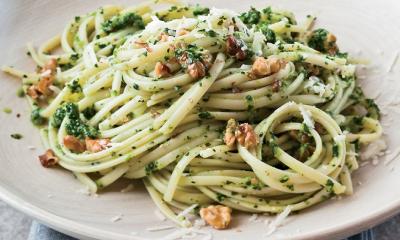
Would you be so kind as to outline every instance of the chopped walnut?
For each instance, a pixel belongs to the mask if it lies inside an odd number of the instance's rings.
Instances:
[[[272,91],[275,92],[279,92],[280,88],[281,88],[282,82],[279,80],[275,80],[272,84]]]
[[[80,153],[85,151],[86,149],[86,147],[84,143],[77,138],[71,135],[66,135],[63,139],[63,143],[65,147],[72,151]]]
[[[43,67],[41,70],[41,73],[43,73],[47,71],[48,70],[52,71],[51,72],[51,74],[55,73],[57,66],[57,60],[55,59],[50,59]]]
[[[271,56],[266,59],[262,57],[257,57],[252,66],[251,73],[259,77],[266,76],[276,73],[281,69],[285,67],[286,63],[285,61],[276,57]]]
[[[237,128],[235,132],[235,136],[239,144],[240,144],[246,148],[248,149],[253,148],[258,144],[258,140],[257,136],[254,131],[252,126],[250,124],[246,123],[242,124],[240,124]]]
[[[152,117],[152,118],[156,118],[161,115],[161,113],[154,109],[152,109],[151,108],[150,113]]]
[[[85,141],[86,147],[88,151],[93,152],[98,152],[103,150],[106,149],[110,142],[110,140],[108,139],[94,139],[86,138]]]
[[[240,93],[241,91],[241,89],[240,88],[236,86],[232,86],[232,93]]]
[[[189,65],[188,66],[188,72],[191,77],[195,79],[198,79],[204,77],[206,73],[206,69],[203,63],[198,61],[197,61]]]
[[[188,32],[189,34],[189,31],[185,29],[179,29],[178,31],[177,29],[176,36],[182,36],[187,34]]]
[[[145,48],[147,52],[151,52],[153,50],[149,47],[148,43],[144,42],[140,40],[137,40],[133,43],[135,43],[135,45],[141,48]]]
[[[57,62],[56,59],[51,59],[39,70],[42,74],[40,79],[37,84],[38,85],[33,85],[28,88],[27,93],[32,99],[37,99],[42,95],[47,96],[51,96],[52,92],[49,87],[52,85],[55,78],[54,75],[56,71],[57,66]]]
[[[225,206],[219,205],[211,205],[203,209],[202,207],[200,210],[200,214],[201,218],[207,222],[210,225],[216,229],[223,229],[227,228],[231,220],[231,212],[232,212],[231,208]]]
[[[203,54],[202,57],[202,61],[201,61],[203,65],[204,65],[206,69],[210,69],[212,65],[213,58],[212,54],[211,54],[208,52],[207,52]]]
[[[55,155],[54,152],[50,149],[48,149],[44,154],[39,156],[39,159],[42,166],[47,168],[50,167],[51,167],[57,164],[59,160]]]
[[[326,39],[325,43],[325,47],[330,55],[336,55],[337,51],[338,53],[338,48],[336,42],[336,38],[334,34],[328,33]]]
[[[312,76],[318,76],[321,72],[321,70],[319,66],[313,64],[305,63],[305,65],[304,66],[308,73]]]
[[[40,94],[37,90],[36,86],[33,85],[31,86],[27,89],[27,95],[31,97],[32,99],[36,99],[39,98]]]
[[[314,126],[316,131],[320,134],[326,134],[326,131],[322,124],[318,123],[320,122],[315,122]]]
[[[238,125],[234,119],[229,119],[227,123],[226,129],[224,137],[224,141],[227,146],[232,147],[233,147],[236,141],[235,132]]]
[[[169,37],[169,35],[164,32],[162,32],[159,37],[160,41],[163,42],[167,42]]]
[[[159,78],[169,76],[171,72],[170,68],[165,64],[161,63],[162,62],[157,62],[155,66],[155,75]]]
[[[246,52],[242,49],[242,45],[240,41],[235,38],[234,36],[230,35],[227,37],[226,44],[226,49],[228,54],[232,56],[235,56],[237,60],[245,60],[247,56]]]
[[[257,178],[254,177],[250,179],[250,183],[253,185],[259,184],[259,182]]]
[[[36,91],[43,95],[48,96],[49,96],[53,93],[52,92],[49,88],[53,83],[54,79],[54,76],[50,75],[51,76],[41,77],[41,78],[38,83],[36,87]]]

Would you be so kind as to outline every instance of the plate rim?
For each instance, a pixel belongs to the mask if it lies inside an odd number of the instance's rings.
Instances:
[[[12,207],[24,213],[38,221],[65,234],[75,237],[89,239],[102,239],[106,240],[110,239],[133,240],[147,240],[149,239],[138,236],[129,236],[99,229],[59,216],[32,204],[16,195],[0,185],[0,199],[7,203]],[[377,211],[371,211],[362,221],[353,221],[349,223],[343,223],[339,225],[325,229],[306,233],[299,233],[295,236],[283,236],[279,239],[289,239],[293,240],[310,239],[320,239],[328,237],[345,237],[360,232],[376,225],[386,220],[400,212],[400,199],[375,210]]]

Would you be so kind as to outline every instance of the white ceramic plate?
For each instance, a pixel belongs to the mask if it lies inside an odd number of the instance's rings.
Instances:
[[[123,183],[102,193],[97,198],[78,193],[82,186],[67,172],[60,169],[43,169],[37,160],[37,155],[43,152],[37,130],[30,125],[28,107],[24,99],[17,98],[15,93],[19,85],[18,81],[1,73],[0,96],[0,108],[10,107],[14,110],[12,115],[0,112],[0,197],[14,207],[63,232],[81,238],[112,239],[146,239],[160,237],[171,231],[149,232],[143,229],[153,226],[174,224],[167,222],[161,222],[154,213],[155,206],[139,183],[133,192],[125,193],[118,192],[128,183]],[[338,38],[340,49],[372,60],[371,66],[361,74],[367,78],[360,81],[369,96],[379,96],[378,101],[384,112],[383,123],[390,151],[394,152],[400,143],[398,135],[400,110],[396,105],[399,101],[400,59],[390,72],[388,70],[396,53],[400,50],[400,22],[399,18],[400,2],[395,0],[389,1],[366,0],[362,1],[320,1],[316,0],[294,1],[285,0],[267,1],[213,1],[209,0],[197,2],[221,8],[246,9],[251,5],[262,8],[272,4],[293,11],[300,21],[308,14],[318,15],[318,24],[334,32]],[[372,226],[397,213],[400,209],[400,161],[396,160],[385,166],[383,156],[377,166],[369,164],[357,171],[354,177],[355,195],[337,200],[332,200],[290,217],[287,222],[271,239],[333,239],[352,234]],[[1,50],[0,65],[9,64],[28,69],[33,69],[33,65],[26,56],[24,46],[27,41],[33,41],[36,46],[55,34],[60,33],[69,19],[105,4],[117,3],[127,5],[134,5],[138,1],[90,1],[10,0],[0,2],[0,42]],[[248,221],[249,215],[244,214],[239,216],[235,214],[231,230],[213,231],[214,239],[259,239],[265,229],[263,223],[252,223]],[[10,138],[10,133],[23,133],[24,138],[18,141]],[[123,217],[119,222],[111,222],[110,219],[122,213]],[[27,149],[29,145],[36,146],[36,150]],[[21,118],[16,118],[15,113],[21,113]],[[131,232],[138,232],[138,236],[133,236]]]

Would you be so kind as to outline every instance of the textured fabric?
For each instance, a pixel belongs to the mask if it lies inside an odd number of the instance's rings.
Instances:
[[[74,240],[76,239],[66,235],[65,235],[52,229],[34,221],[31,226],[30,232],[28,240]]]
[[[28,240],[75,240],[75,238],[70,237],[56,231],[43,225],[36,222],[33,222],[31,227],[30,234]],[[368,230],[358,234],[342,240],[375,240],[374,236],[373,235],[373,230]]]

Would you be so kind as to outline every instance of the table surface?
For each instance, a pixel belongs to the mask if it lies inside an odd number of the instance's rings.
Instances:
[[[15,210],[0,200],[0,239],[9,240],[26,240],[28,236],[30,227],[32,220],[31,218],[20,212]],[[382,224],[377,226],[374,228],[375,238],[381,240],[391,240],[398,239],[400,235],[400,215],[395,217]]]

